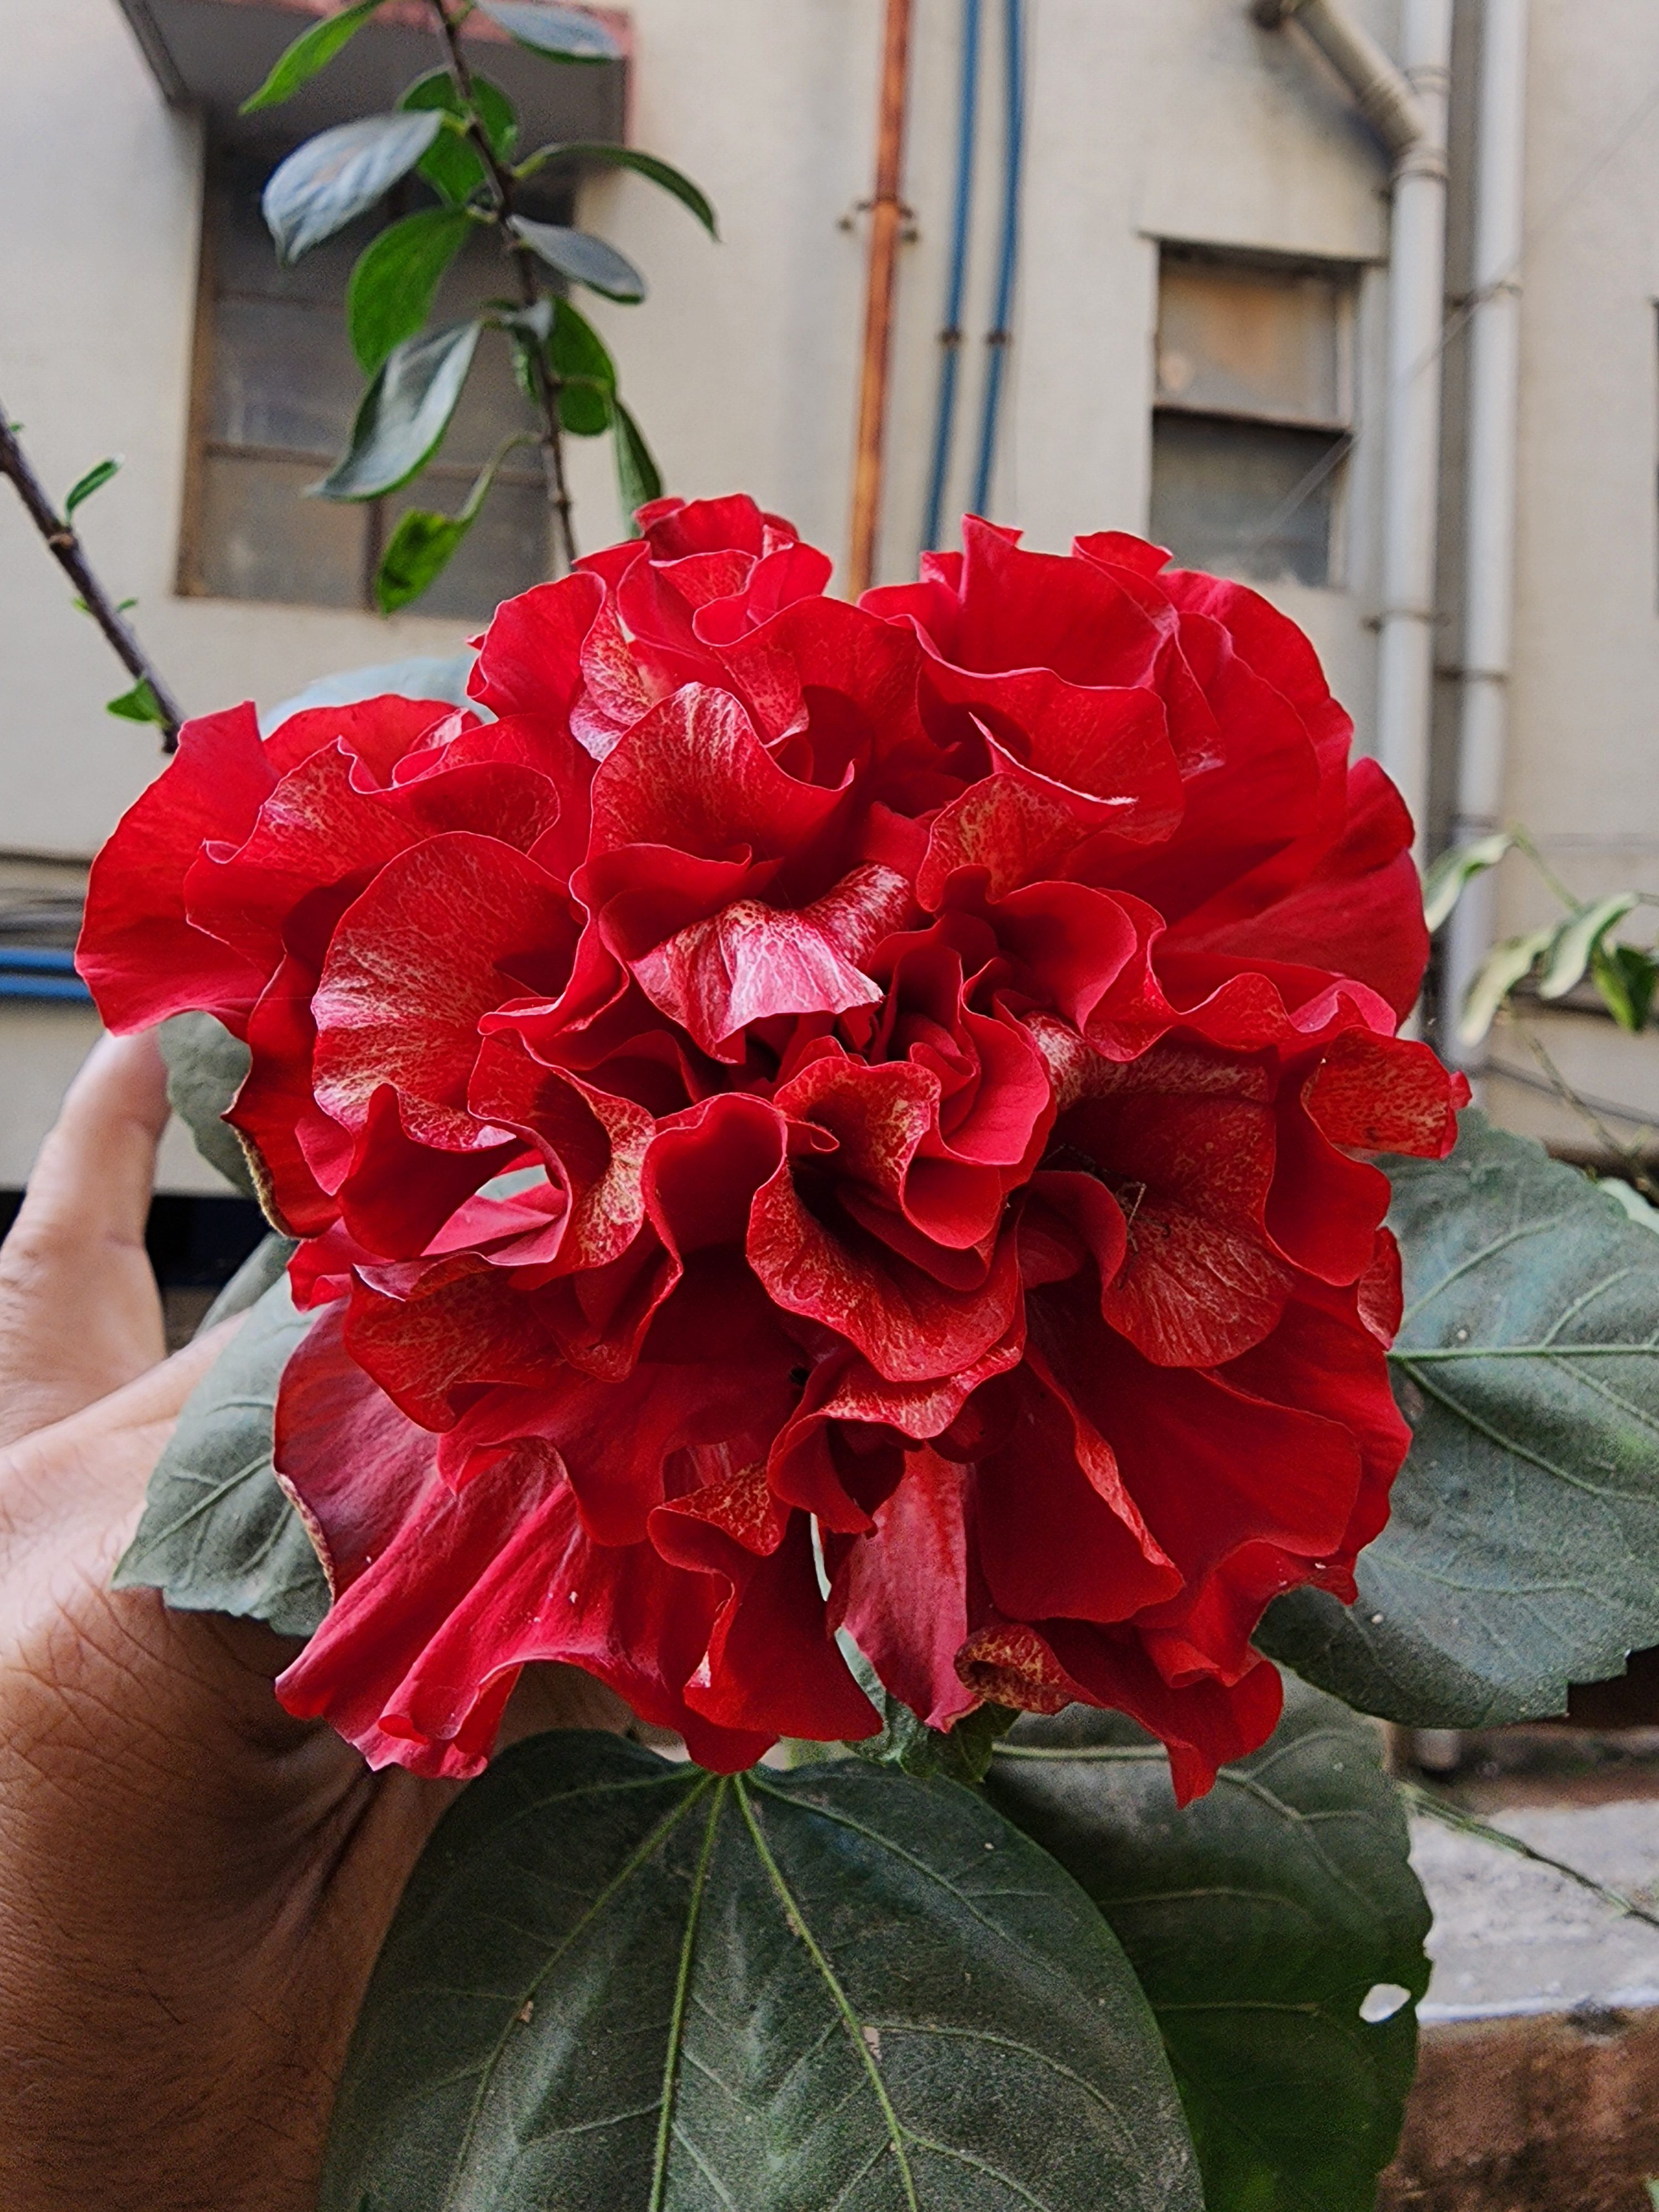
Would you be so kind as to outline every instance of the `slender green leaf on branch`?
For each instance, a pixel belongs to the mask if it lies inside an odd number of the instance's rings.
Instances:
[[[353,270],[347,293],[347,327],[356,356],[366,374],[372,375],[396,346],[414,337],[426,322],[440,282],[473,228],[471,217],[454,208],[422,210],[388,227],[365,250]]]
[[[1256,1638],[1262,1648],[1353,1706],[1411,1726],[1476,1728],[1561,1712],[1570,1684],[1616,1676],[1631,1651],[1659,1644],[1659,1240],[1589,1179],[1470,1112],[1448,1162],[1392,1162],[1394,1229],[1402,1246],[1407,1309],[1394,1357],[1396,1394],[1414,1431],[1411,1452],[1395,1486],[1389,1524],[1358,1562],[1358,1602],[1350,1609],[1317,1591],[1300,1590],[1272,1607]]]
[[[621,254],[605,241],[586,232],[514,216],[507,226],[538,258],[561,275],[619,302],[635,305],[645,298],[647,287],[642,275]]]
[[[161,1023],[156,1036],[167,1072],[167,1092],[170,1107],[189,1129],[198,1154],[247,1197],[258,1197],[255,1183],[238,1134],[222,1118],[232,1104],[251,1065],[250,1048],[213,1016],[202,1012],[185,1012]]]
[[[106,712],[120,719],[166,727],[168,719],[148,678],[141,678],[130,690],[106,702]]]
[[[1618,892],[1582,907],[1560,925],[1554,933],[1538,985],[1540,998],[1549,1000],[1563,997],[1580,981],[1608,930],[1625,917],[1639,902],[1637,892]]]
[[[682,202],[714,239],[719,235],[714,208],[702,190],[681,171],[659,157],[632,148],[601,141],[574,141],[548,144],[538,149],[515,167],[514,176],[525,181],[551,163],[567,161],[584,166],[602,165],[628,169],[652,181]]]
[[[847,1763],[720,1778],[610,1736],[565,1733],[523,1742],[463,1794],[434,1834],[405,1892],[360,2016],[337,2104],[320,2198],[322,2212],[489,2208],[489,2212],[1200,2212],[1191,2149],[1151,2014],[1109,1929],[1067,1875],[970,1791]]]
[[[454,516],[412,508],[400,517],[382,558],[375,582],[377,601],[383,613],[392,614],[418,598],[441,574],[471,529],[509,451],[536,441],[526,434],[505,440],[478,475],[461,510]]]
[[[596,18],[573,8],[541,4],[541,0],[477,0],[479,9],[518,43],[557,62],[588,64],[621,60],[623,52],[611,33]]]
[[[1514,836],[1506,832],[1490,836],[1443,853],[1430,868],[1424,880],[1423,895],[1425,921],[1431,932],[1437,931],[1449,916],[1470,880],[1498,864],[1515,844]]]
[[[381,3],[381,0],[356,0],[356,3],[313,25],[286,47],[258,90],[241,103],[239,112],[244,115],[284,102],[324,68],[368,21]]]
[[[1416,2055],[1414,2008],[1428,1985],[1428,1907],[1409,1864],[1407,1820],[1381,1764],[1377,1729],[1292,1680],[1286,1682],[1286,1717],[1265,1749],[1220,1771],[1212,1793],[1177,1809],[1164,1750],[1124,1718],[1077,1707],[1051,1721],[1023,1721],[992,1759],[989,1797],[1072,1873],[1106,1915],[1142,1983],[1164,2037],[1199,2157],[1209,2212],[1372,2212],[1378,2174],[1394,2154]]]
[[[1478,1043],[1486,1034],[1510,992],[1522,980],[1552,943],[1554,933],[1546,928],[1504,941],[1495,946],[1468,988],[1457,1029],[1458,1040],[1467,1047]]]
[[[349,451],[327,477],[313,489],[317,495],[335,500],[363,500],[394,490],[420,471],[442,440],[472,363],[483,324],[477,320],[447,326],[430,335],[393,348],[360,402]]]
[[[262,201],[264,217],[283,262],[289,264],[376,204],[392,185],[416,165],[444,125],[441,115],[429,112],[374,115],[331,128],[302,144],[277,167],[266,184]]]
[[[1593,981],[1606,1006],[1621,1027],[1630,1033],[1639,1033],[1647,1024],[1659,979],[1659,968],[1651,954],[1634,946],[1621,945],[1609,946],[1603,943],[1596,947],[1590,963]]]
[[[547,345],[548,362],[558,389],[558,404],[562,428],[576,435],[600,435],[612,428],[617,374],[607,349],[594,327],[565,299],[552,302],[556,313]]]
[[[1472,1814],[1436,1791],[1414,1784],[1402,1782],[1397,1785],[1407,1805],[1419,1814],[1472,1839],[1480,1841],[1554,1872],[1594,1896],[1613,1911],[1659,1930],[1659,1913],[1587,1872],[1528,1843],[1524,1838]]]
[[[465,134],[467,108],[447,70],[437,70],[417,80],[399,97],[398,108],[407,112],[435,112],[449,117],[455,127],[445,129],[422,158],[418,173],[451,205],[461,206],[486,185],[487,173],[479,153]],[[518,114],[509,97],[488,76],[474,71],[471,86],[477,115],[494,155],[503,162],[509,157],[518,132]]]
[[[638,535],[637,524],[631,523],[639,508],[662,496],[663,482],[653,459],[635,418],[619,399],[614,402],[615,425],[614,445],[621,501],[625,514],[630,518],[630,534]]]
[[[78,507],[118,474],[122,465],[120,457],[111,457],[100,461],[77,480],[66,496],[64,510],[65,520],[72,518]]]
[[[244,1324],[186,1401],[172,1438],[152,1474],[139,1528],[114,1573],[116,1587],[157,1587],[173,1607],[258,1619],[284,1635],[310,1635],[330,1603],[326,1580],[299,1516],[276,1482],[271,1464],[276,1397],[283,1370],[313,1316],[295,1313],[283,1276],[256,1302]]]

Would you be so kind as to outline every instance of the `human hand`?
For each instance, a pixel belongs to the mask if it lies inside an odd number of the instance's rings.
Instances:
[[[325,1726],[294,1721],[276,1703],[270,1683],[297,1648],[256,1623],[168,1611],[153,1590],[111,1590],[110,1573],[136,1526],[147,1478],[187,1395],[236,1325],[234,1321],[165,1360],[161,1306],[142,1239],[166,1104],[159,1055],[144,1037],[100,1042],[72,1087],[0,1259],[0,2203],[16,2212],[307,2212],[314,2203],[321,2150],[345,2048],[375,1955],[409,1872],[455,1788],[393,1770],[377,1775]],[[627,1716],[609,1692],[570,1670],[545,1669],[515,1698],[503,1739],[551,1726],[617,1726]]]

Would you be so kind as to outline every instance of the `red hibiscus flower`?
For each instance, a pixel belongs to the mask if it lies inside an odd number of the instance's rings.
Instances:
[[[780,1735],[855,1739],[877,1725],[836,1640],[848,1632],[890,1690],[939,1729],[987,1700],[1042,1711],[1079,1699],[1125,1710],[1164,1739],[1183,1797],[1270,1732],[1279,1685],[1249,1640],[1269,1600],[1308,1581],[1351,1599],[1355,1553],[1379,1531],[1407,1439],[1386,1379],[1399,1278],[1374,1152],[1445,1152],[1466,1087],[1396,1031],[1427,951],[1405,811],[1332,700],[1305,638],[1257,596],[1114,534],[1047,557],[970,519],[964,550],[854,608],[823,596],[830,564],[779,520],[737,498],[643,509],[641,537],[501,607],[483,641],[467,713],[392,698],[297,715],[263,740],[248,708],[189,725],[174,763],[125,817],[94,868],[80,961],[113,1028],[204,1008],[248,1041],[252,1066],[231,1114],[299,1250],[295,1294],[320,1314],[283,1377],[276,1463],[328,1565],[335,1605],[279,1687],[291,1711],[326,1716],[373,1759],[462,1776],[483,1764],[518,1669],[535,1659],[582,1665],[718,1768],[746,1765]]]

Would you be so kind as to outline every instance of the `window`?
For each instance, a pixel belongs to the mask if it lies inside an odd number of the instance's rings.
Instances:
[[[1153,538],[1171,548],[1178,562],[1255,580],[1326,585],[1334,580],[1342,464],[1351,445],[1352,281],[1350,271],[1281,268],[1164,249],[1160,269],[1150,529]]]
[[[343,304],[350,267],[377,226],[368,219],[310,252],[294,269],[280,268],[259,210],[259,192],[272,162],[222,152],[210,166],[180,588],[190,594],[337,607],[373,607],[372,582],[389,532],[409,505],[456,510],[480,465],[509,432],[530,427],[504,342],[485,339],[437,460],[404,492],[360,506],[303,496],[344,448],[363,381],[346,336]],[[550,574],[549,513],[538,454],[527,447],[509,457],[477,523],[444,574],[418,604],[423,614],[486,618],[499,601]],[[482,240],[452,266],[434,307],[434,321],[459,319],[509,287],[495,250]]]

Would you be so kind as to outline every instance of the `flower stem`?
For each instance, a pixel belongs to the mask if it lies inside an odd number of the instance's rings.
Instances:
[[[3,404],[0,402],[0,474],[9,478],[46,546],[73,583],[85,609],[97,623],[117,655],[137,682],[148,685],[162,716],[162,750],[174,751],[182,712],[125,620],[90,568],[76,532],[54,509],[24,452]]]

